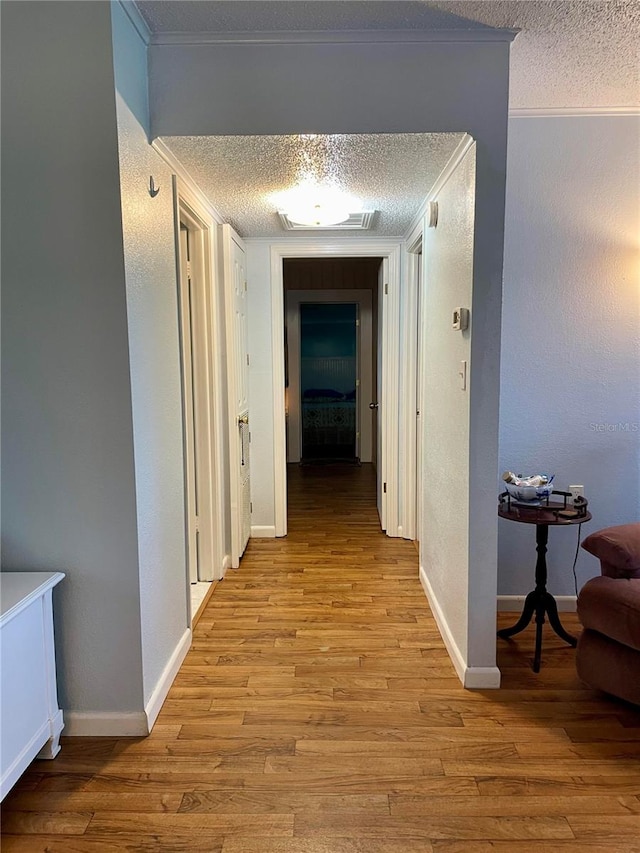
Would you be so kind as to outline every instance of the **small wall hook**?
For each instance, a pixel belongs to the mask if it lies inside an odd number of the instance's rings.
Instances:
[[[153,176],[150,176],[149,187],[149,193],[152,198],[156,197],[160,190],[160,187],[155,187],[154,179]]]

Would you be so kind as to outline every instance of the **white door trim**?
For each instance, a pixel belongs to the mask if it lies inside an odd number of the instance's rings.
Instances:
[[[400,463],[402,473],[402,509],[400,523],[403,538],[416,539],[418,530],[416,491],[419,477],[416,467],[418,434],[417,429],[418,326],[417,312],[419,303],[418,297],[419,275],[418,264],[421,257],[423,232],[421,221],[411,234],[403,250],[404,268],[404,290],[402,299],[401,342],[400,398],[401,402],[400,427],[402,453]]]
[[[301,455],[301,418],[299,393],[300,387],[300,304],[305,303],[354,303],[360,306],[359,314],[360,332],[358,344],[358,370],[359,386],[357,396],[359,412],[355,428],[360,430],[360,437],[356,441],[356,455],[364,462],[371,462],[372,418],[369,403],[373,400],[372,375],[372,291],[362,288],[358,289],[316,290],[287,290],[286,298],[289,365],[288,438],[289,462],[299,462]],[[362,353],[367,355],[363,362]]]
[[[222,321],[215,296],[217,280],[217,225],[186,181],[174,175],[174,194],[177,237],[179,241],[180,219],[185,219],[201,232],[202,239],[203,269],[207,299],[207,332],[209,422],[213,430],[212,451],[209,455],[208,470],[210,518],[212,545],[212,580],[220,580],[224,575],[225,558],[224,545],[224,508],[221,499],[224,494],[223,467],[222,462],[226,450],[223,440],[223,413],[227,403],[220,392],[222,386],[218,341],[223,340]]]
[[[199,456],[198,439],[202,437],[197,428],[197,420],[195,408],[196,385],[205,385],[202,381],[198,383],[195,376],[198,361],[194,353],[194,345],[197,339],[193,329],[193,316],[191,294],[192,285],[189,270],[188,256],[190,237],[196,242],[196,230],[189,230],[183,221],[183,215],[181,211],[179,227],[179,320],[181,360],[182,417],[186,526],[188,580],[192,584],[197,582],[199,573],[198,558],[199,554],[198,529],[198,519],[196,514],[198,473],[196,460]]]
[[[287,532],[286,424],[285,416],[284,309],[283,262],[284,258],[337,257],[379,257],[388,259],[389,272],[388,291],[384,305],[378,307],[383,317],[383,369],[386,376],[383,418],[385,437],[385,454],[390,462],[387,466],[387,535],[398,536],[399,507],[398,502],[398,415],[399,341],[400,265],[401,241],[382,241],[367,239],[319,239],[310,241],[295,241],[272,244],[270,248],[272,329],[274,455],[274,499],[276,536],[285,536]]]

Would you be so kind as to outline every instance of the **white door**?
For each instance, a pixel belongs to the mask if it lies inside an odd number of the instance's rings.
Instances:
[[[185,441],[188,562],[190,582],[213,580],[213,540],[211,490],[212,433],[210,423],[209,379],[208,367],[209,361],[206,292],[201,253],[201,236],[198,231],[189,229],[181,222],[180,229],[180,314],[182,360],[184,437]]]
[[[387,489],[386,466],[386,455],[384,443],[383,410],[385,398],[384,365],[385,298],[388,285],[388,259],[384,258],[380,266],[378,276],[378,319],[377,342],[377,397],[375,402],[376,424],[376,464],[377,486],[377,506],[382,530],[386,530],[386,495]]]
[[[229,379],[231,475],[232,553],[232,565],[237,566],[249,540],[251,523],[249,442],[250,438],[248,388],[249,357],[248,352],[247,287],[245,252],[240,239],[228,225],[223,225],[223,244],[225,257],[227,309],[227,351],[230,364]]]

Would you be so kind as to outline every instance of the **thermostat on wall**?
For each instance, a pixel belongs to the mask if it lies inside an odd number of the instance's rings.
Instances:
[[[469,309],[460,307],[453,310],[452,325],[452,330],[465,330],[468,328],[469,316]]]

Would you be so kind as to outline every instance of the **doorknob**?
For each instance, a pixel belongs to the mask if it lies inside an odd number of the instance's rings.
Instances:
[[[369,408],[372,410],[374,410],[378,409],[379,405],[378,402],[373,402],[369,404]]]
[[[248,415],[244,414],[246,415],[240,416],[238,418],[238,425],[240,426],[244,424],[246,424],[245,425],[249,423],[249,419]]]

